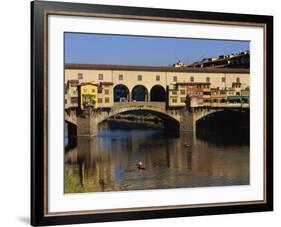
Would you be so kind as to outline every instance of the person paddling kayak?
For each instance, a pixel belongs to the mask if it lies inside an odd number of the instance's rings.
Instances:
[[[138,163],[136,165],[137,168],[141,170],[145,170],[145,167],[144,167],[142,162],[140,161],[138,161]]]

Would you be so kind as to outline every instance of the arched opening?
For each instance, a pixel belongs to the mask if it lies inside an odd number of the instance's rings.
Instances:
[[[152,87],[150,93],[150,101],[161,102],[165,102],[166,100],[166,93],[164,88],[160,85],[156,85]]]
[[[127,110],[121,111],[109,117],[104,119],[98,123],[98,131],[102,131],[107,133],[108,130],[135,130],[152,131],[150,130],[162,131],[166,136],[171,137],[178,137],[179,135],[180,124],[179,121],[164,113],[158,111],[142,109],[137,109],[135,110]]]
[[[128,87],[122,84],[121,84],[114,86],[114,102],[124,102],[129,101],[129,91]]]
[[[148,101],[148,92],[146,88],[142,85],[139,85],[135,86],[132,90],[132,100],[135,101]]]
[[[237,144],[237,142],[244,144],[249,144],[249,130],[250,126],[249,121],[249,110],[223,110],[221,111],[213,112],[199,119],[196,123],[196,134],[197,138],[207,141],[212,142],[218,142],[221,144]]]

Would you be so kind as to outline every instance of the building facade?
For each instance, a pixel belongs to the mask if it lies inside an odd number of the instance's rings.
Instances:
[[[75,79],[76,80],[67,80],[65,83],[65,109],[75,108],[78,107],[78,92],[77,88],[79,84],[79,80]]]
[[[79,104],[78,105],[82,110],[88,107],[97,108],[98,102],[98,84],[94,83],[82,83],[77,86],[79,100]]]
[[[244,51],[242,52],[234,53],[226,55],[221,55],[217,57],[203,59],[200,61],[195,62],[189,65],[180,64],[180,65],[189,67],[198,68],[206,68],[210,67],[225,68],[249,68],[250,64],[250,52],[248,51]],[[178,62],[175,66],[181,67]]]
[[[116,102],[137,101],[160,102],[167,102],[169,107],[174,108],[180,108],[185,107],[189,97],[191,105],[199,105],[208,106],[215,100],[219,102],[219,100],[227,101],[230,94],[233,89],[247,90],[248,92],[244,92],[245,99],[250,100],[245,96],[249,96],[249,88],[250,76],[249,69],[217,68],[200,68],[178,67],[129,66],[123,65],[104,65],[82,64],[65,64],[65,85],[72,81],[78,81],[78,84],[87,83],[91,83],[98,84],[97,103],[95,108],[110,108]],[[217,98],[212,98],[212,90],[215,95],[214,89],[218,90]],[[233,84],[239,84],[239,88],[235,88]],[[66,94],[72,92],[67,90]]]

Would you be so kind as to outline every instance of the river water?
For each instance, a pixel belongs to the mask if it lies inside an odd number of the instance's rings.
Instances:
[[[243,133],[236,134],[217,132],[213,130],[202,130],[194,136],[192,132],[182,133],[178,137],[171,134],[167,135],[161,128],[151,127],[145,124],[139,124],[138,127],[125,127],[121,131],[119,125],[115,126],[107,123],[100,128],[98,136],[93,138],[78,137],[76,146],[71,147],[67,146],[65,152],[65,193],[86,192],[116,191],[146,189],[163,189],[167,188],[221,186],[230,185],[245,185],[249,184],[249,144],[247,139],[243,139]],[[135,164],[141,160],[145,169],[138,169]]]

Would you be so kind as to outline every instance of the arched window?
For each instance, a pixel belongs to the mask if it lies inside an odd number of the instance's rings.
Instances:
[[[164,88],[160,85],[156,85],[152,87],[150,91],[150,101],[163,102],[167,101],[166,100],[166,93]]]
[[[129,101],[129,91],[128,87],[122,84],[121,84],[114,86],[114,102],[120,102]]]
[[[132,100],[135,101],[148,101],[148,96],[147,98],[148,93],[147,89],[142,85],[136,85],[132,90]]]

